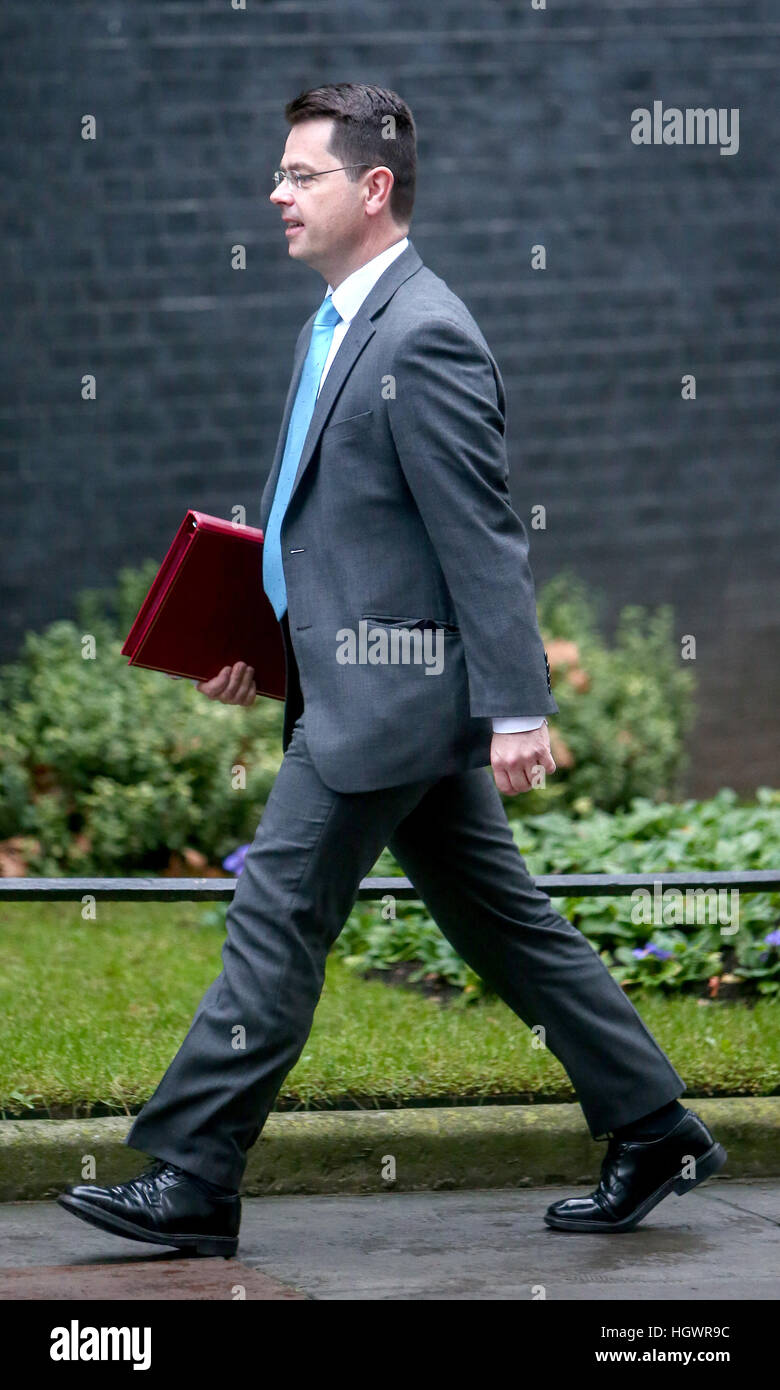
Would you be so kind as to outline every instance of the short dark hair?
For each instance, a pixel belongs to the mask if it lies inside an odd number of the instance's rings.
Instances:
[[[285,107],[285,116],[292,126],[308,119],[333,118],[334,124],[328,148],[340,165],[387,166],[395,176],[389,202],[391,215],[398,224],[407,225],[411,219],[415,195],[416,173],[416,129],[411,110],[395,92],[375,86],[351,83],[325,85],[302,92]],[[355,167],[346,171],[349,181],[357,181],[365,171]],[[386,117],[393,117],[392,136],[383,135],[383,131],[391,128],[386,123]]]

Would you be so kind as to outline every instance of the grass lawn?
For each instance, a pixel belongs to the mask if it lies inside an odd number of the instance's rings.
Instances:
[[[10,903],[0,909],[0,1105],[4,1119],[29,1113],[86,1114],[97,1104],[124,1110],[137,1109],[155,1088],[186,1033],[201,996],[221,969],[222,928],[199,926],[200,905],[98,903],[98,922],[82,922],[79,903]],[[566,1074],[551,1053],[533,1048],[530,1030],[500,1000],[444,1004],[414,991],[359,979],[331,954],[323,994],[304,1053],[284,1083],[276,1108],[378,1097],[382,1104],[434,1097],[533,1096],[560,1100],[575,1099]],[[772,1001],[699,1003],[693,996],[664,997],[650,991],[630,998],[688,1085],[688,1095],[776,1093],[780,1084],[780,1012]]]

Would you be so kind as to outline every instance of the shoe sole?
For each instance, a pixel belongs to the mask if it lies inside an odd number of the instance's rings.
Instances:
[[[721,1170],[727,1161],[727,1152],[720,1143],[716,1143],[696,1162],[697,1177],[686,1178],[682,1176],[682,1169],[642,1202],[630,1215],[615,1223],[545,1215],[544,1222],[552,1229],[567,1231],[592,1231],[606,1233],[632,1230],[656,1205],[673,1191],[681,1196]]]
[[[63,1208],[95,1227],[139,1241],[190,1250],[198,1255],[230,1257],[235,1255],[238,1245],[238,1237],[193,1235],[184,1234],[167,1236],[149,1231],[113,1214],[100,1212],[96,1208],[66,1193],[58,1196],[56,1200]]]

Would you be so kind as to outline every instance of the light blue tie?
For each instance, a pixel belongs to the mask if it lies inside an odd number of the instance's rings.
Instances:
[[[312,335],[291,414],[286,443],[263,544],[263,586],[278,619],[282,618],[287,607],[287,597],[281,550],[281,526],[291,493],[309,426],[314,412],[321,375],[329,352],[335,328],[341,317],[328,294],[318,310],[312,329]]]

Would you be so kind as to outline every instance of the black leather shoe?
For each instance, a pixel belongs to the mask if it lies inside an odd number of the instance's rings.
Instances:
[[[629,1141],[610,1138],[597,1189],[590,1196],[569,1198],[552,1204],[543,1218],[548,1226],[557,1230],[595,1232],[627,1231],[634,1229],[653,1207],[672,1192],[683,1194],[722,1169],[728,1156],[696,1113],[689,1109],[671,1131],[657,1139],[649,1141]]]
[[[227,1258],[236,1253],[242,1206],[239,1195],[219,1195],[211,1193],[193,1177],[177,1166],[157,1159],[149,1168],[127,1182],[106,1188],[91,1184],[69,1185],[56,1199],[59,1205],[91,1224],[127,1238],[192,1250],[199,1255],[221,1255]]]

